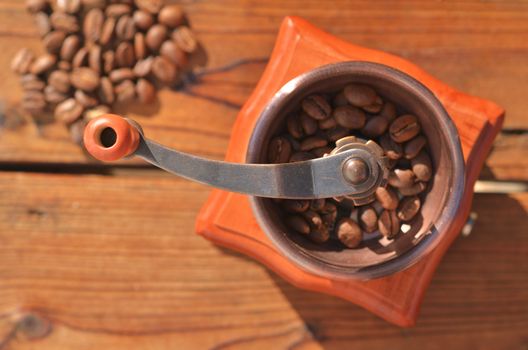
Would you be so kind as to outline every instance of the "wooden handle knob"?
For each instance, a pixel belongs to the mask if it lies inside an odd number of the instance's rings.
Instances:
[[[138,130],[122,117],[114,114],[105,114],[90,121],[87,125],[84,131],[84,144],[88,152],[96,159],[104,161],[115,161],[123,158],[135,152],[139,144],[140,136]]]

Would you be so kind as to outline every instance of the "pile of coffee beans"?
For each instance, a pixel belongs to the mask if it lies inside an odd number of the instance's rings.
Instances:
[[[12,60],[12,70],[18,74],[23,88],[22,107],[33,116],[38,117],[52,111],[55,118],[70,127],[73,138],[79,141],[85,122],[103,113],[109,112],[115,103],[126,103],[135,99],[143,103],[154,102],[157,90],[163,86],[172,86],[178,83],[183,73],[191,67],[193,57],[199,46],[182,9],[176,4],[164,4],[164,0],[26,0],[27,10],[33,15],[46,52],[36,57],[28,48],[21,49]]]
[[[422,204],[424,193],[433,174],[433,169],[427,147],[427,139],[421,132],[420,121],[414,116],[398,109],[393,102],[383,99],[372,87],[361,84],[349,84],[342,91],[332,94],[317,94],[306,97],[296,111],[288,116],[283,129],[270,141],[267,154],[269,163],[279,163],[303,161],[321,157],[331,152],[335,146],[335,141],[347,136],[354,136],[367,140],[372,140],[382,147],[386,155],[390,160],[390,171],[388,186],[377,188],[374,202],[357,207],[347,197],[310,200],[276,200],[284,217],[284,223],[293,230],[317,243],[321,244],[335,240],[350,248],[359,247],[363,240],[382,236],[392,239],[408,230],[417,220]]]

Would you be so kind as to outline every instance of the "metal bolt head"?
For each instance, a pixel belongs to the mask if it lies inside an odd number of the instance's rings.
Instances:
[[[352,184],[358,185],[364,182],[368,179],[370,172],[368,164],[363,160],[359,158],[350,158],[345,161],[343,168],[343,174],[345,179]]]

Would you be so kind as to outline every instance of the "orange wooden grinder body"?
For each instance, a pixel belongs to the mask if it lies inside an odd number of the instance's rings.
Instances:
[[[257,119],[271,97],[288,81],[302,73],[325,64],[343,61],[358,60],[375,62],[391,66],[410,75],[428,87],[441,101],[457,127],[462,145],[466,167],[466,188],[460,211],[440,244],[434,251],[412,267],[388,277],[367,281],[352,281],[333,280],[310,274],[294,265],[277,251],[258,225],[253,215],[247,196],[214,189],[197,218],[196,230],[199,234],[220,245],[231,248],[255,258],[297,287],[337,296],[350,301],[367,309],[388,321],[401,326],[410,326],[415,323],[420,304],[434,272],[442,257],[463,226],[470,209],[474,185],[489,149],[502,124],[504,111],[494,103],[459,92],[431,76],[413,64],[394,55],[353,45],[323,32],[300,18],[287,17],[282,24],[271,58],[263,75],[255,90],[241,110],[235,123],[226,157],[227,161],[244,162],[249,139]]]

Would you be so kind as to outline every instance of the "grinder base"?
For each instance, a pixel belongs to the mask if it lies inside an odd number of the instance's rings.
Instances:
[[[473,192],[473,187],[494,139],[501,128],[504,113],[503,109],[492,102],[461,93],[431,76],[412,63],[394,55],[353,45],[320,30],[300,18],[287,17],[283,22],[270,60],[255,90],[241,110],[235,123],[226,157],[227,161],[244,162],[251,132],[259,116],[270,99],[285,83],[300,74],[322,65],[343,61],[357,60],[377,62],[396,68],[412,76],[430,89],[443,104],[456,126],[461,140],[466,168],[466,186],[461,209],[435,250],[410,268],[390,276],[369,281],[345,280],[333,280],[310,274],[294,265],[277,251],[256,222],[247,196],[218,190],[213,191],[197,217],[196,232],[217,244],[242,252],[261,262],[297,287],[337,296],[361,306],[390,322],[403,327],[414,324],[426,290],[440,260],[460,231],[469,213]]]

